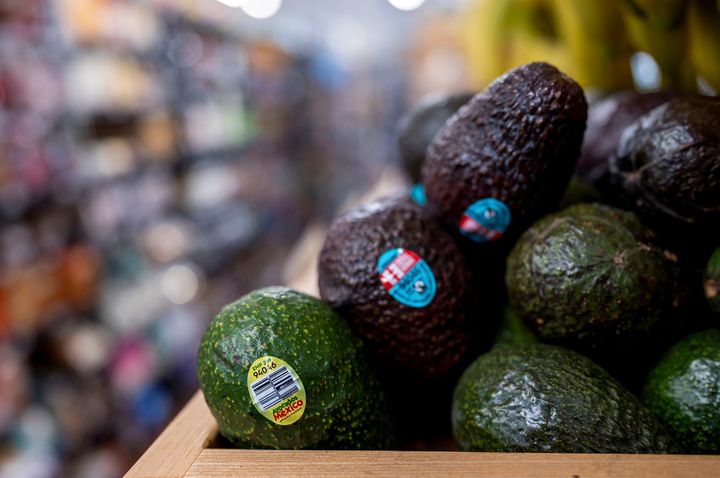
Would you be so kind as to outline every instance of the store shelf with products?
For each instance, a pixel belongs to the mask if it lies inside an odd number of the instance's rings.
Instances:
[[[300,166],[329,155],[317,142],[318,119],[308,112],[309,95],[323,92],[305,56],[288,52],[272,42],[247,39],[225,28],[154,3],[74,0],[6,2],[0,8],[0,193],[0,326],[3,394],[10,398],[0,410],[0,452],[5,458],[2,470],[20,470],[26,476],[117,476],[128,468],[196,388],[195,353],[202,330],[214,311],[247,290],[281,280],[284,258],[318,204],[314,185],[328,178]],[[336,204],[320,205],[330,211]]]

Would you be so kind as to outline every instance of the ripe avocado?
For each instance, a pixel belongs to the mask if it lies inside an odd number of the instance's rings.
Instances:
[[[527,344],[497,348],[477,359],[464,373],[455,390],[452,411],[453,435],[460,449],[468,451],[558,452],[575,453],[670,453],[680,451],[674,441],[646,408],[603,369],[585,357],[566,349],[544,344]]]
[[[616,151],[623,131],[638,118],[672,98],[674,94],[667,92],[642,93],[633,91],[623,91],[614,93],[590,103],[588,112],[587,125],[581,155],[577,165],[576,172],[579,177],[602,190],[607,189],[609,162]]]
[[[541,219],[522,235],[508,258],[506,280],[511,305],[539,335],[542,340],[556,343],[587,352],[613,349],[619,345],[636,344],[639,338],[655,327],[672,307],[676,256],[656,246],[654,233],[640,222],[636,215],[600,204],[579,204]]]
[[[701,227],[713,231],[720,222],[720,119],[720,98],[702,97],[680,97],[672,99],[643,116],[626,129],[622,136],[617,152],[610,164],[611,183],[615,194],[622,205],[634,210],[644,217],[668,228],[677,234],[690,234],[689,226]],[[700,237],[693,236],[695,245]]]
[[[720,453],[720,330],[712,329],[694,334],[682,340],[672,347],[650,373],[643,394],[643,401],[686,449],[700,453]]]
[[[352,210],[335,220],[329,229],[319,258],[319,285],[321,297],[341,314],[379,357],[419,377],[431,379],[443,376],[461,360],[475,340],[476,321],[481,326],[482,317],[475,317],[474,310],[476,291],[471,288],[471,272],[453,239],[404,193],[388,197]]]
[[[400,121],[398,131],[398,143],[401,161],[406,172],[413,181],[420,181],[422,164],[424,160],[427,148],[437,133],[444,125],[448,119],[452,116],[473,97],[472,93],[463,92],[449,95],[434,96],[426,99],[406,114]]]
[[[248,448],[302,449],[378,449],[390,447],[393,441],[384,397],[372,372],[368,367],[361,342],[342,319],[329,306],[317,299],[284,287],[269,287],[252,292],[224,308],[212,321],[202,339],[198,355],[198,371],[201,387],[208,405],[218,423],[221,434],[238,447]],[[248,383],[257,388],[258,402],[270,407],[263,415]],[[291,395],[295,385],[301,390]],[[253,378],[253,373],[259,373],[261,377]],[[258,382],[269,377],[272,381]]]
[[[430,145],[422,171],[429,211],[451,229],[476,242],[495,241],[504,236],[515,237],[533,221],[555,208],[561,200],[579,155],[586,121],[587,106],[584,94],[578,84],[551,65],[544,63],[531,63],[511,70],[496,80],[483,92],[477,95],[449,120]]]
[[[717,248],[712,255],[705,268],[704,281],[704,287],[705,295],[711,307],[715,312],[720,314],[720,248]]]

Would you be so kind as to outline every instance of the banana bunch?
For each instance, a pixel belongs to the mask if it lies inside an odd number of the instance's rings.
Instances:
[[[585,87],[593,86],[603,89],[620,89],[632,87],[632,78],[629,63],[631,51],[630,44],[620,21],[620,9],[614,0],[475,0],[464,20],[463,29],[470,69],[478,85],[484,85],[510,68],[534,61],[548,61],[564,71]]]
[[[532,61],[548,61],[575,78],[582,86],[608,90],[633,88],[629,59],[635,51],[646,51],[656,60],[661,72],[663,89],[696,92],[698,75],[715,91],[720,92],[720,0],[475,0],[463,19],[465,44],[467,48],[470,69],[478,85],[484,85],[508,69]]]
[[[692,0],[688,13],[688,23],[690,58],[694,66],[696,73],[700,75],[714,91],[720,94],[720,0],[714,6],[712,0]]]

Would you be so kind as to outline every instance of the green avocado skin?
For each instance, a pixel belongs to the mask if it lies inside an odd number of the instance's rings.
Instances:
[[[720,453],[720,329],[711,329],[691,335],[674,345],[649,374],[642,396],[644,402],[687,450],[699,453]]]
[[[518,345],[537,342],[536,336],[510,306],[505,306],[502,311],[499,329],[493,343],[494,347]]]
[[[492,198],[503,202],[510,209],[511,221],[504,237],[516,238],[530,223],[557,207],[561,200],[579,156],[587,117],[587,103],[581,86],[548,63],[535,62],[512,69],[491,83],[486,90],[476,96],[447,121],[428,148],[422,171],[422,181],[425,186],[429,212],[453,230],[457,230],[460,219],[469,206],[481,199]]]
[[[198,371],[201,387],[208,405],[218,423],[221,434],[236,446],[246,448],[293,449],[382,449],[392,445],[393,440],[384,397],[374,375],[368,367],[360,340],[353,335],[348,326],[331,308],[318,299],[284,287],[269,287],[252,292],[224,308],[212,321],[202,339],[198,355]],[[297,422],[286,426],[276,425],[259,413],[254,406],[247,385],[248,369],[255,360],[267,354],[286,361],[297,373],[306,391],[306,410]]]
[[[717,248],[712,255],[706,266],[704,277],[704,285],[705,295],[709,303],[712,310],[719,314],[720,314],[720,248]]]
[[[511,305],[542,340],[585,351],[607,348],[611,344],[630,342],[651,330],[671,307],[676,257],[655,245],[654,233],[643,225],[634,214],[599,204],[580,204],[543,218],[523,234],[508,257],[506,275],[506,282]]]
[[[652,414],[629,392],[600,367],[585,357],[564,348],[539,343],[497,348],[479,358],[466,370],[455,389],[452,411],[453,434],[458,447],[465,451],[595,453],[673,453],[679,451],[678,445]]]

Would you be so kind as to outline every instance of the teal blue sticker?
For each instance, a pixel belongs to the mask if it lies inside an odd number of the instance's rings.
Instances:
[[[423,308],[430,304],[435,297],[437,289],[436,280],[431,268],[421,257],[412,251],[401,248],[394,248],[383,253],[378,260],[377,269],[380,280],[390,295],[404,305],[415,308]]]
[[[424,208],[427,203],[424,186],[420,183],[416,183],[411,189],[411,199],[417,204]]]
[[[495,241],[501,238],[507,229],[511,221],[511,214],[509,209],[503,202],[493,198],[485,198],[475,202],[467,208],[460,220],[459,227],[461,234],[477,242],[486,242]]]

